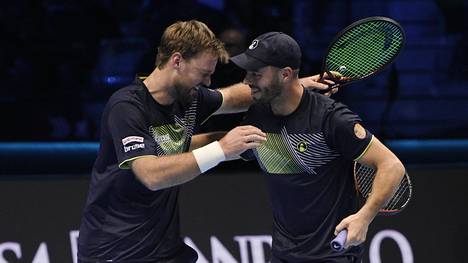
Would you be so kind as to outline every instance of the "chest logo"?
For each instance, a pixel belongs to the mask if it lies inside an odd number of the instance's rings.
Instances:
[[[165,134],[161,135],[154,135],[154,137],[155,141],[159,144],[170,142],[172,141],[169,134]]]
[[[297,151],[300,151],[298,152],[302,153],[306,152],[308,147],[307,142],[303,141],[302,141],[298,143],[296,147]]]

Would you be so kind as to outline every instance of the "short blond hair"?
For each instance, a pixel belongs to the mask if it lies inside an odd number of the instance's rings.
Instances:
[[[202,22],[195,20],[188,21],[179,21],[166,28],[161,39],[156,60],[155,66],[162,69],[173,53],[180,52],[184,59],[190,59],[197,55],[201,52],[207,50],[211,51],[216,55],[222,63],[228,63],[229,56],[223,44],[208,27],[207,25]]]

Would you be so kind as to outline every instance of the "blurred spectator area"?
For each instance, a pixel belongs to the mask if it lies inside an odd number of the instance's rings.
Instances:
[[[171,1],[153,0],[88,0],[82,1],[72,0],[2,1],[0,12],[0,33],[4,37],[0,44],[0,68],[2,93],[0,99],[3,122],[0,132],[0,141],[81,141],[98,140],[100,115],[108,98],[113,92],[131,82],[137,73],[148,73],[153,70],[158,42],[165,27],[178,20],[198,19],[206,23],[225,43],[230,54],[234,55],[244,50],[255,36],[268,31],[282,31],[294,36],[303,48],[302,75],[319,73],[322,59],[328,45],[335,34],[354,21],[370,16],[388,16],[400,22],[406,31],[407,41],[406,47],[394,65],[375,77],[349,86],[340,91],[336,97],[362,116],[367,127],[382,139],[468,138],[468,116],[467,63],[467,2],[462,0],[365,0],[321,0],[317,1],[299,0],[284,1],[278,0],[175,0]],[[231,64],[219,65],[212,79],[212,89],[242,81],[244,73]],[[243,118],[241,113],[224,118],[215,117],[205,124],[202,131],[231,128]]]
[[[467,9],[468,5],[466,1],[399,1],[391,0],[379,1],[375,0],[341,1],[315,1],[297,0],[294,9],[294,32],[304,51],[305,71],[318,72],[322,57],[329,42],[335,34],[354,21],[370,16],[388,16],[400,22],[406,32],[406,46],[394,65],[375,77],[344,88],[337,96],[339,100],[343,101],[363,117],[367,127],[382,138],[468,138],[467,106],[468,100],[468,69],[466,61],[467,57]]]

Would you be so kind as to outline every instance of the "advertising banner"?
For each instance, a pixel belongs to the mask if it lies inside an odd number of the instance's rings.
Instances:
[[[259,263],[268,262],[270,256],[272,219],[264,177],[260,172],[220,173],[215,171],[198,178],[182,187],[180,198],[182,232],[186,242],[199,252],[199,263]],[[76,263],[77,240],[81,214],[88,190],[89,174],[74,174],[52,175],[42,174],[40,175],[3,176],[0,180],[0,263],[26,262],[39,263]],[[370,227],[366,243],[365,262],[377,263],[382,262],[465,262],[466,258],[462,249],[468,229],[468,220],[463,210],[468,200],[465,189],[468,184],[468,171],[462,169],[446,170],[409,170],[414,186],[414,197],[408,207],[401,214],[390,217],[377,217]]]

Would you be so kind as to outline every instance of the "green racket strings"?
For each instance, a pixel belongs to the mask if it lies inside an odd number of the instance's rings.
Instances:
[[[327,70],[340,72],[345,77],[352,79],[361,79],[371,74],[380,69],[392,61],[396,56],[403,45],[404,37],[400,27],[387,21],[370,21],[358,25],[349,30],[345,33],[334,43],[330,49],[326,60]]]

